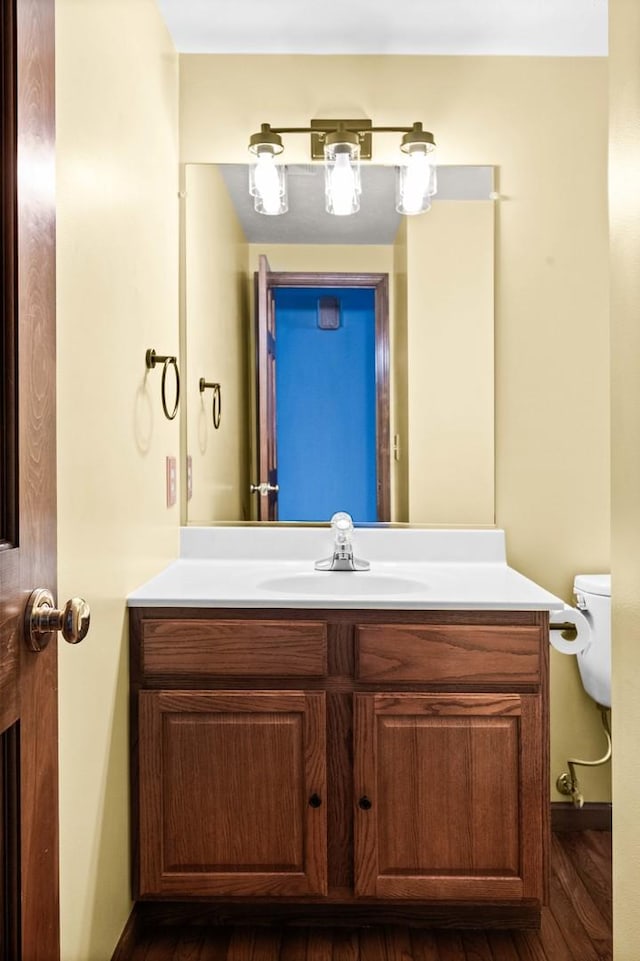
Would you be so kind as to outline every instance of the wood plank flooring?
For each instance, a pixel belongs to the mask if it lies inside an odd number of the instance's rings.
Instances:
[[[611,834],[601,831],[555,833],[552,844],[550,905],[543,911],[541,930],[513,932],[421,930],[413,928],[385,926],[356,929],[332,928],[167,927],[141,933],[134,948],[127,952],[127,961],[612,961],[611,918]]]

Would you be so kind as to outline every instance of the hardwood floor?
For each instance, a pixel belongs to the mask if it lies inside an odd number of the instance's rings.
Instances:
[[[544,910],[540,931],[500,932],[425,930],[386,926],[359,929],[329,928],[167,927],[139,933],[134,948],[114,956],[125,961],[612,961],[611,928],[611,834],[603,831],[555,833],[552,844],[550,905]]]

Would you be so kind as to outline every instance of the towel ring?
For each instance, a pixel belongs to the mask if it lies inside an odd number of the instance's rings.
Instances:
[[[176,356],[167,355],[163,356],[157,355],[155,349],[147,349],[145,359],[147,369],[154,369],[158,363],[163,363],[163,368],[161,386],[161,397],[163,409],[165,416],[168,420],[173,420],[176,416],[178,410],[180,395],[180,379]],[[176,383],[176,392],[174,408],[170,414],[166,397],[166,384],[167,372],[170,366],[174,366]]]
[[[213,390],[212,408],[212,419],[213,425],[216,430],[220,428],[221,414],[221,386],[219,383],[207,382],[204,377],[199,379],[199,391],[204,394],[205,389],[210,388]]]

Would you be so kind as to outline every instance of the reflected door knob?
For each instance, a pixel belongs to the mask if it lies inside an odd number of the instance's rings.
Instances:
[[[272,485],[266,482],[262,482],[259,484],[250,484],[250,493],[257,493],[261,496],[267,496],[270,492],[279,492],[279,485]]]
[[[48,589],[37,589],[30,595],[25,612],[25,637],[28,647],[35,652],[40,652],[48,645],[52,633],[59,631],[67,642],[74,644],[79,643],[87,634],[90,624],[90,611],[88,603],[83,598],[75,597],[68,601],[62,610],[56,609],[53,596]]]

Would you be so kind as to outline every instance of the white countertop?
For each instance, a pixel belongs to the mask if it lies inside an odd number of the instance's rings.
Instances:
[[[564,602],[507,565],[503,531],[496,530],[356,529],[354,540],[355,554],[372,562],[369,572],[315,572],[314,561],[331,553],[331,534],[327,527],[301,528],[250,527],[184,528],[181,535],[181,557],[128,596],[129,607],[190,607],[475,610],[563,610]]]

